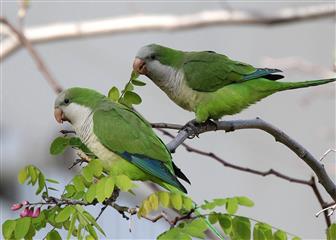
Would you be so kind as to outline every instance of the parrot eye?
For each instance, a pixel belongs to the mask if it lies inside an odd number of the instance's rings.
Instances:
[[[150,59],[155,60],[156,58],[156,57],[153,53],[150,57]]]
[[[70,100],[66,98],[65,100],[64,98],[64,103],[67,104],[71,101]]]

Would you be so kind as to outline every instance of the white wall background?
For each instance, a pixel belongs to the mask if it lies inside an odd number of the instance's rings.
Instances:
[[[213,50],[238,60],[262,67],[261,62],[264,57],[281,58],[291,56],[301,57],[312,63],[332,69],[335,39],[335,22],[329,19],[312,21],[274,27],[238,26],[220,26],[176,32],[149,32],[62,41],[38,45],[36,47],[57,79],[65,87],[80,86],[93,88],[106,93],[112,85],[123,87],[129,76],[134,55],[141,46],[151,43],[157,43],[185,50]],[[1,63],[2,100],[1,137],[2,154],[1,183],[1,223],[7,218],[15,218],[16,214],[8,210],[12,202],[24,199],[34,199],[28,188],[18,185],[16,175],[20,168],[31,163],[37,165],[49,176],[60,180],[65,184],[76,173],[65,168],[71,164],[71,152],[67,152],[66,160],[49,156],[49,144],[63,126],[57,125],[53,117],[53,103],[55,96],[25,50],[20,50]],[[174,156],[175,161],[191,180],[192,184],[188,189],[191,196],[198,202],[216,197],[246,195],[255,201],[255,208],[241,208],[240,214],[261,220],[307,239],[324,239],[325,223],[323,217],[315,218],[314,214],[319,211],[320,207],[310,188],[290,183],[271,176],[265,178],[225,168],[210,159],[185,152],[181,147]],[[243,119],[260,117],[279,127],[319,157],[329,148],[335,147],[335,83],[318,87],[284,92],[273,95],[235,116],[224,119]],[[190,3],[186,2],[96,2],[86,3],[82,2],[32,1],[25,24],[31,26],[58,22],[83,20],[141,13],[168,13],[181,14],[213,9],[223,8],[229,5],[233,8],[270,12],[286,7],[308,5],[304,1],[288,2],[242,2],[216,3],[207,1]],[[308,179],[312,176],[312,172],[298,157],[265,133],[254,130],[243,130],[226,134],[220,132],[203,134],[199,139],[187,140],[190,144],[201,149],[215,152],[226,160],[236,164],[261,170],[275,169],[294,177]],[[176,106],[152,83],[143,78],[149,85],[138,90],[144,101],[138,109],[149,121],[158,122],[184,123],[193,118],[193,114],[185,111]],[[128,223],[112,210],[106,211],[99,222],[113,239],[144,238],[154,238],[167,227],[164,223],[154,224],[134,219],[133,232],[128,233]],[[16,2],[3,1],[3,15],[15,22],[18,6]],[[322,76],[307,74],[292,70],[284,73],[287,81],[315,79]],[[335,155],[330,155],[324,160],[328,172],[335,177]],[[137,204],[139,200],[126,195],[122,198],[129,204]],[[139,188],[139,199],[148,194],[148,189]],[[329,201],[328,194],[321,188],[324,197]],[[307,97],[313,99],[308,103],[303,102]]]

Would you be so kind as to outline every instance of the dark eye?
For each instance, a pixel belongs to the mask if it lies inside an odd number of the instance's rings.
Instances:
[[[65,100],[64,98],[64,103],[67,104],[71,101],[70,100],[66,98]]]
[[[150,57],[150,59],[155,60],[156,58],[156,57],[153,53]]]

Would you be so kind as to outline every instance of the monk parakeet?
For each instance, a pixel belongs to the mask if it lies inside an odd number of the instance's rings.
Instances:
[[[149,78],[168,95],[170,99],[184,109],[195,112],[197,122],[203,122],[209,119],[217,120],[225,115],[232,115],[240,112],[252,104],[274,93],[285,90],[314,86],[336,81],[336,78],[301,82],[278,82],[284,76],[277,74],[282,70],[263,68],[256,68],[248,64],[232,60],[226,56],[212,51],[192,52],[186,52],[177,50],[154,44],[143,47],[139,50],[133,64],[133,68],[137,73],[145,75]]]
[[[105,168],[118,175],[121,174],[127,175],[132,180],[150,181],[154,182],[171,191],[182,191],[186,193],[186,188],[176,179],[178,177],[190,183],[184,174],[174,165],[170,153],[163,142],[156,135],[147,121],[137,113],[122,105],[112,101],[103,95],[91,89],[79,88],[71,88],[61,92],[55,101],[55,119],[60,123],[67,121],[72,125],[78,136],[85,145],[102,161]]]

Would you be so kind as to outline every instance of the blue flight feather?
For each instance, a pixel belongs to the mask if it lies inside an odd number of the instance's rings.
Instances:
[[[163,162],[158,160],[152,159],[143,155],[139,154],[133,154],[126,152],[124,152],[119,155],[121,156],[144,171],[156,177],[186,193],[188,192],[185,188],[169,170],[164,164]]]
[[[275,73],[282,72],[282,71],[278,69],[260,68],[256,68],[258,69],[254,72],[250,74],[244,76],[244,80],[250,80],[255,79],[261,77],[266,77],[267,79],[267,76]],[[284,76],[278,75],[277,75],[278,77],[273,80],[276,80],[281,78]]]

